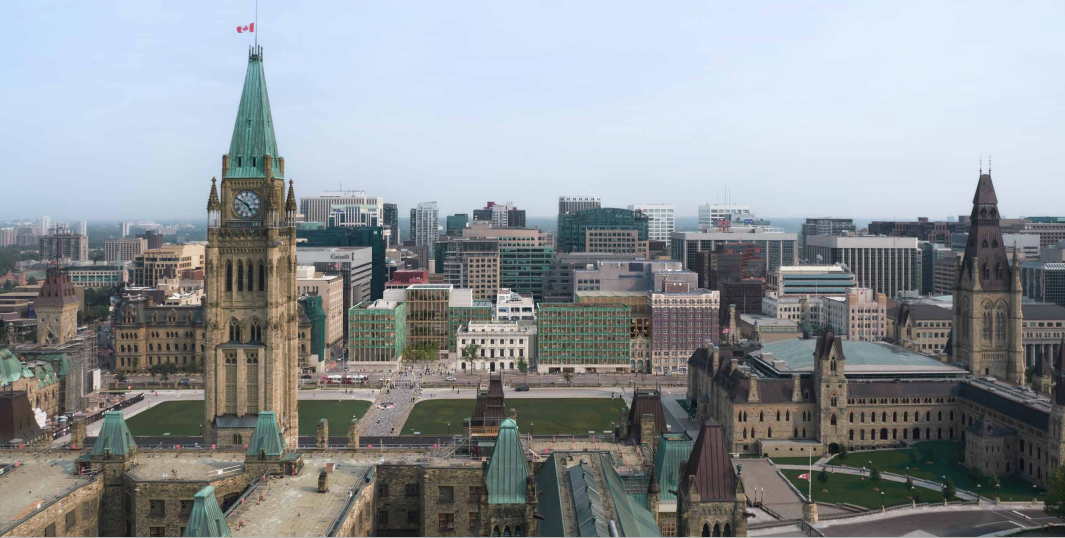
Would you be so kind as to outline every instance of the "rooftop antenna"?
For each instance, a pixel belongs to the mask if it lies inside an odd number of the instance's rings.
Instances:
[[[979,174],[982,175],[983,175],[983,171],[982,164],[983,164],[982,157],[982,152],[980,155]]]
[[[988,166],[988,174],[990,177],[991,173],[991,156],[989,153]]]

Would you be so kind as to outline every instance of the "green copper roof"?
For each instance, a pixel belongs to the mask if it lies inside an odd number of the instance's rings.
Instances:
[[[562,501],[558,473],[558,453],[553,453],[543,464],[536,474],[536,487],[538,499],[537,510],[544,518],[538,522],[538,534],[542,537],[566,537],[565,527],[566,523],[562,507]]]
[[[35,375],[37,379],[37,387],[40,388],[51,385],[57,382],[57,378],[50,363],[37,364]]]
[[[513,419],[507,418],[501,422],[496,444],[488,468],[486,479],[490,504],[524,504],[526,487],[528,476],[528,466],[523,454],[516,423]]]
[[[64,376],[68,374],[69,370],[69,359],[68,355],[64,353],[58,354],[48,354],[37,357],[38,359],[52,363],[53,369],[56,370],[57,375]]]
[[[104,413],[104,421],[93,447],[92,456],[103,456],[106,450],[110,450],[111,456],[126,456],[135,446],[135,442],[125,422],[121,411],[109,411]]]
[[[650,510],[642,503],[627,493],[623,482],[607,457],[600,455],[603,472],[613,502],[618,525],[619,535],[624,536],[661,536],[661,533]]]
[[[655,474],[659,483],[660,502],[677,502],[676,494],[671,492],[676,491],[679,477],[678,472],[680,462],[688,459],[694,445],[694,441],[684,434],[667,434],[659,437],[657,450],[655,454],[654,463]]]
[[[5,386],[15,382],[24,377],[33,377],[34,373],[12,353],[6,347],[0,350],[0,384]]]
[[[277,161],[278,153],[265,79],[261,48],[253,50],[249,56],[247,71],[229,152],[230,164],[226,177],[239,178],[256,178],[265,177],[263,162],[263,155],[270,155],[274,158],[273,177],[284,179]]]
[[[285,451],[285,444],[276,419],[275,412],[271,411],[259,412],[254,432],[248,446],[246,453],[247,456],[258,456],[260,450],[265,451],[266,456],[279,457],[283,455]]]
[[[217,501],[213,486],[206,486],[194,495],[194,503],[185,530],[184,537],[228,537],[232,535]]]

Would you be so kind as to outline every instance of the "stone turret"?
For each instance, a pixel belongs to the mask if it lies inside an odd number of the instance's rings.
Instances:
[[[358,418],[352,418],[349,424],[348,437],[348,448],[353,449],[359,448],[360,441],[359,424]]]
[[[318,424],[316,434],[316,445],[318,449],[328,449],[329,433],[328,420],[324,418],[321,418]]]
[[[802,401],[801,381],[799,375],[796,374],[792,376],[793,383],[792,398],[791,396],[792,402],[798,403]]]
[[[748,402],[760,402],[760,397],[758,391],[758,377],[752,374],[749,377]]]
[[[231,531],[219,506],[213,486],[205,486],[194,495],[193,504],[185,529],[184,537],[231,537]]]

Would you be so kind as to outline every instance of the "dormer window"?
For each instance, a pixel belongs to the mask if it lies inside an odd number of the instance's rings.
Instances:
[[[256,165],[256,157],[253,156],[252,159],[252,166],[255,167]]]
[[[996,248],[1000,245],[997,242],[997,240],[993,240],[992,243],[992,248]]]
[[[238,156],[237,161],[237,166],[240,167],[242,166],[242,157],[240,156]]]

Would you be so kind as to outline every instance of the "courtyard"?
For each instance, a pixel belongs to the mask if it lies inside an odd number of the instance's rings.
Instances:
[[[535,398],[512,398],[507,400],[505,406],[509,415],[511,410],[516,411],[519,430],[522,434],[530,433],[537,435],[587,435],[590,433],[612,435],[615,425],[619,422],[621,409],[625,407],[624,399],[616,398],[561,398],[557,399]],[[415,405],[401,431],[403,435],[444,435],[461,433],[464,420],[472,414],[475,406],[475,399],[439,399],[435,400],[424,400]]]
[[[200,427],[203,421],[203,400],[163,402],[126,419],[127,425],[134,436],[165,436],[180,437],[201,435]],[[348,424],[353,416],[363,417],[372,402],[359,400],[302,400],[298,402],[299,416],[299,436],[315,436],[319,419],[324,418],[328,419],[331,435],[337,436],[347,435]]]
[[[812,475],[812,496],[814,501],[827,504],[848,503],[870,509],[880,508],[882,504],[888,507],[911,503],[911,493],[904,482],[893,482],[882,479],[873,483],[867,476],[861,476],[830,472],[828,482],[823,484],[818,480],[819,471],[815,470]],[[809,490],[808,480],[797,478],[808,471],[787,469],[781,471],[789,481],[805,495]],[[941,503],[943,499],[941,492],[924,488],[916,488],[921,503]]]

